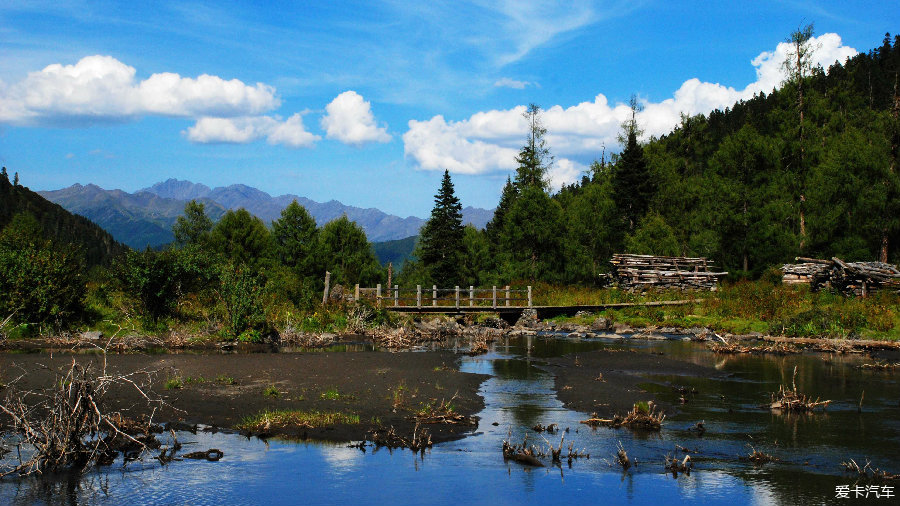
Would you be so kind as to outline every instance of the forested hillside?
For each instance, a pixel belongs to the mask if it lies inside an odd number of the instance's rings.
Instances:
[[[31,214],[39,223],[45,238],[61,246],[73,244],[84,251],[85,261],[88,267],[96,265],[110,265],[113,258],[125,252],[127,248],[113,239],[111,235],[85,217],[70,213],[60,206],[51,202],[20,184],[19,185],[17,172],[11,182],[5,166],[0,174],[0,231],[19,213]]]
[[[788,78],[779,89],[704,115],[682,117],[680,125],[667,135],[642,143],[638,100],[632,99],[632,118],[623,125],[620,152],[607,159],[602,154],[582,180],[551,195],[547,182],[553,147],[546,144],[539,107],[532,105],[526,114],[533,128],[517,158],[518,170],[505,187],[495,215],[484,232],[466,234],[455,254],[466,261],[463,283],[477,285],[496,280],[538,280],[569,283],[596,283],[614,252],[710,257],[735,277],[756,277],[769,268],[794,259],[797,255],[897,262],[900,258],[900,183],[897,172],[900,137],[900,92],[898,86],[900,39],[886,35],[878,48],[826,69],[811,66],[811,26],[791,34],[792,53],[785,63]],[[405,273],[409,280],[441,282],[430,267],[413,262]]]

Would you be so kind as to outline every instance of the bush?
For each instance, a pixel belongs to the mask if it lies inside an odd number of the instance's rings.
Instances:
[[[157,252],[148,249],[142,252],[130,251],[117,263],[115,273],[125,292],[139,301],[145,315],[153,323],[157,322],[162,318],[170,316],[175,310],[178,300],[182,294],[183,272],[176,252],[172,251]]]
[[[82,275],[84,268],[83,254],[77,248],[57,249],[48,241],[38,241],[22,243],[0,238],[0,321],[13,314],[12,321],[23,323],[48,323],[65,328],[82,315],[84,307],[85,285]]]
[[[265,281],[262,276],[255,273],[245,266],[228,265],[222,268],[220,275],[221,283],[220,295],[225,309],[227,331],[234,337],[244,336],[247,341],[256,342],[260,340],[260,333],[265,332],[267,326],[264,299],[266,295]]]

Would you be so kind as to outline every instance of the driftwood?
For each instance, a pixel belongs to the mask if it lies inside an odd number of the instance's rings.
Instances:
[[[654,403],[649,401],[646,408],[635,404],[631,411],[624,416],[617,414],[611,419],[598,418],[596,414],[589,419],[579,422],[593,427],[604,426],[614,428],[618,428],[624,426],[635,430],[656,431],[661,430],[661,425],[666,415],[661,411],[657,412]]]
[[[424,456],[425,450],[433,446],[431,435],[428,430],[419,430],[419,424],[417,423],[414,428],[411,439],[398,434],[393,427],[386,429],[377,429],[370,432],[372,442],[376,447],[386,447],[390,449],[399,448],[409,448],[415,453],[419,453]]]
[[[0,411],[12,420],[12,431],[18,438],[15,443],[20,452],[19,462],[10,466],[0,466],[0,477],[13,474],[26,475],[67,470],[82,471],[94,465],[109,465],[121,451],[126,462],[140,458],[144,453],[162,446],[152,433],[162,431],[149,420],[139,421],[106,410],[105,396],[111,387],[126,385],[133,387],[149,404],[164,405],[162,399],[152,399],[146,392],[151,373],[143,371],[117,376],[107,374],[105,368],[97,374],[73,360],[67,371],[60,375],[52,388],[45,391],[19,391],[14,380],[5,398],[0,404]]]
[[[870,481],[887,481],[900,480],[900,475],[896,474],[892,474],[883,470],[873,467],[868,459],[867,460],[864,466],[860,467],[853,458],[847,460],[849,461],[841,462],[841,466],[846,473],[855,474],[860,478]]]
[[[771,403],[768,405],[769,409],[787,412],[811,412],[819,407],[825,408],[830,404],[831,400],[820,401],[818,397],[813,401],[811,397],[799,392],[796,386],[795,379],[797,372],[797,367],[795,366],[792,379],[792,388],[788,389],[783,385],[781,385],[778,392],[771,394]]]
[[[664,467],[667,471],[672,473],[673,477],[677,478],[679,472],[689,476],[693,465],[690,455],[686,455],[680,462],[676,457],[671,457],[667,455],[665,458],[666,462]]]
[[[630,291],[638,291],[650,288],[669,289],[716,291],[719,277],[727,276],[728,272],[713,272],[709,270],[713,262],[705,258],[679,257],[669,257],[645,255],[615,254],[611,261],[614,267],[613,275],[620,288]]]

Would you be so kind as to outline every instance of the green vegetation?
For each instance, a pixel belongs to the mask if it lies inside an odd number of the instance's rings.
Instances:
[[[350,399],[354,398],[350,395],[340,393],[336,386],[328,389],[320,394],[320,398],[323,400],[343,400]]]
[[[348,414],[336,412],[304,411],[294,410],[282,410],[278,411],[266,411],[246,418],[238,425],[239,429],[254,431],[266,430],[275,427],[283,428],[298,427],[305,427],[310,428],[330,426],[339,424],[356,425],[360,423],[360,418],[358,414]]]
[[[280,396],[280,393],[278,389],[275,385],[269,385],[264,389],[263,394],[264,396],[269,397],[276,398]]]
[[[553,320],[589,326],[599,316],[634,327],[656,326],[685,328],[694,327],[707,327],[714,330],[739,334],[754,332],[795,337],[811,337],[885,339],[900,340],[900,296],[888,293],[880,293],[865,299],[844,297],[826,292],[811,292],[807,286],[787,286],[764,280],[726,283],[718,292],[709,293],[647,292],[640,294],[628,294],[612,289],[560,289],[555,291],[548,287],[542,303],[563,305],[593,303],[644,302],[680,299],[697,299],[696,303],[675,306],[641,307],[609,309],[593,315],[574,317],[561,317]]]
[[[34,324],[49,324],[55,328],[63,327],[66,322],[82,316],[85,290],[83,275],[84,267],[84,258],[81,250],[63,247],[43,238],[41,226],[32,214],[16,214],[0,234],[0,318],[8,325],[12,322]]]
[[[175,390],[184,388],[184,383],[183,379],[179,376],[173,376],[175,377],[168,378],[164,385],[165,389],[170,390]]]

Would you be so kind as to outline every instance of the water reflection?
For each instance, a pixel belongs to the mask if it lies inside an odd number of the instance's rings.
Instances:
[[[461,370],[491,375],[480,387],[486,405],[476,432],[465,439],[437,445],[422,460],[408,451],[360,451],[341,444],[269,442],[223,434],[179,434],[179,440],[193,443],[190,449],[221,448],[226,456],[219,462],[174,462],[165,467],[150,461],[122,469],[121,463],[80,476],[0,481],[0,504],[26,505],[145,504],[449,504],[569,503],[600,499],[605,504],[641,504],[651,502],[702,502],[706,504],[816,504],[830,501],[836,485],[851,483],[836,465],[842,460],[871,458],[877,466],[890,468],[900,447],[900,387],[891,373],[858,369],[864,356],[787,355],[783,356],[716,355],[693,342],[522,336],[498,341],[487,355],[462,358]],[[661,433],[633,433],[627,430],[590,429],[578,422],[587,416],[564,408],[555,395],[554,377],[539,367],[543,358],[594,350],[628,348],[655,352],[724,372],[716,378],[645,374],[641,388],[663,400],[678,405],[679,386],[697,392],[670,414]],[[502,460],[499,445],[510,434],[540,446],[565,440],[592,454],[567,466],[528,469]],[[791,382],[795,365],[797,388],[835,401],[826,412],[809,415],[785,415],[758,408],[780,384]],[[674,479],[662,471],[663,456],[679,453],[676,444],[689,449],[695,464],[692,474]],[[739,458],[755,447],[778,456],[782,461],[760,467]],[[638,465],[624,474],[611,463],[619,441]],[[530,429],[536,424],[557,423],[562,431],[555,435],[538,434]],[[701,437],[690,427],[702,419],[708,431]],[[857,412],[861,390],[866,390],[862,412]],[[341,351],[366,351],[350,347]]]

